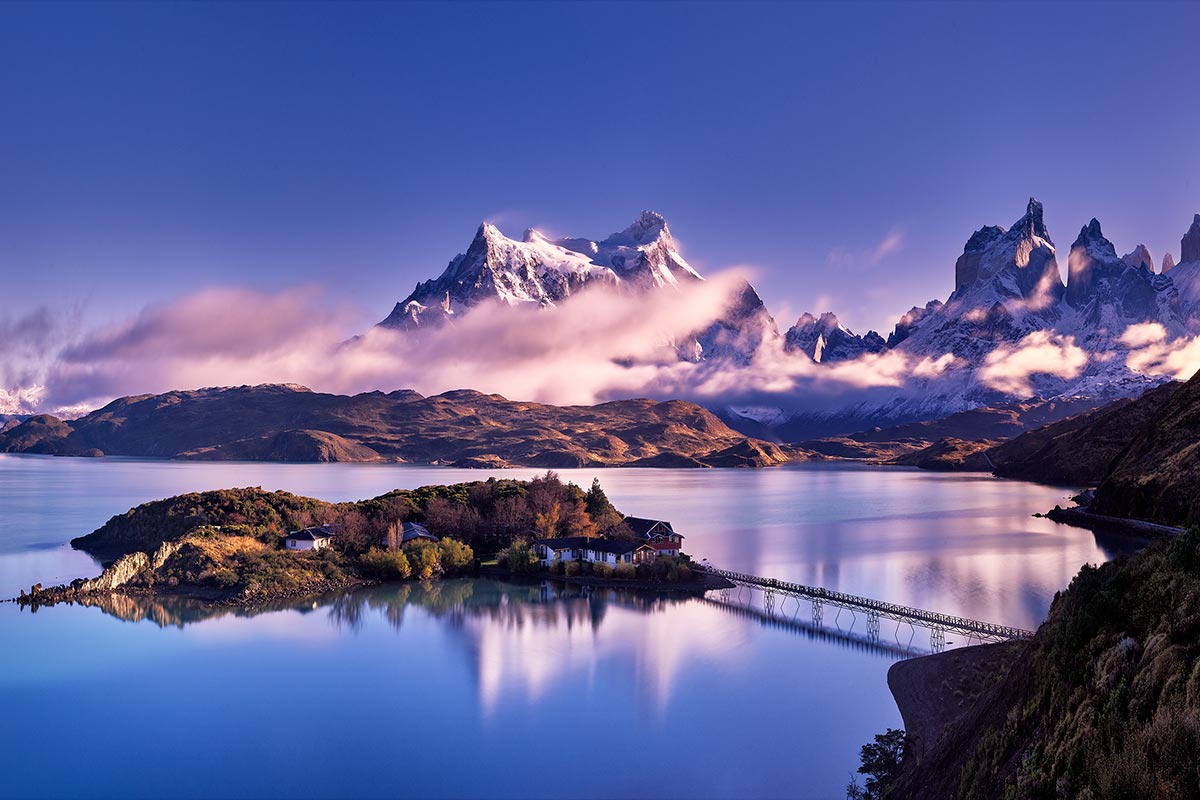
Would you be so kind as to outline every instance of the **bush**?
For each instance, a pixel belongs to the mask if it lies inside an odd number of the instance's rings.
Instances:
[[[361,556],[359,561],[362,568],[368,575],[383,580],[407,579],[413,571],[406,553],[400,550],[385,550],[378,548],[372,548]]]
[[[628,580],[636,577],[637,573],[636,567],[631,563],[622,562],[617,564],[614,573],[616,578]]]
[[[565,562],[561,560],[554,560],[549,567],[552,574],[563,575],[565,568]]]
[[[498,554],[498,563],[516,574],[527,574],[536,571],[538,560],[527,542],[521,541],[515,541],[508,547],[501,550]]]
[[[598,562],[592,565],[593,575],[600,578],[610,578],[614,572],[613,567],[606,563]]]
[[[445,572],[461,572],[474,564],[474,552],[469,546],[455,539],[444,539],[438,544],[441,568]]]
[[[568,577],[581,575],[582,567],[581,563],[577,561],[568,561],[564,563],[564,575]]]
[[[426,580],[441,572],[441,552],[440,545],[431,542],[423,541],[412,545],[404,552],[412,568],[412,574],[419,579]]]

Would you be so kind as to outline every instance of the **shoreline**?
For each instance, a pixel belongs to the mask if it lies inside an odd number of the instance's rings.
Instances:
[[[1043,514],[1037,515],[1059,523],[1090,530],[1142,539],[1155,539],[1168,538],[1183,533],[1185,529],[1142,520],[1103,515],[1092,512],[1085,506],[1075,506],[1070,508],[1056,507]]]
[[[28,594],[23,589],[18,597],[3,599],[0,603],[12,603],[35,610],[60,604],[73,604],[104,597],[119,596],[134,598],[173,598],[198,602],[211,607],[250,608],[283,601],[297,600],[342,591],[349,591],[372,586],[400,585],[425,582],[418,579],[387,581],[353,578],[347,580],[303,587],[290,591],[263,592],[248,598],[242,598],[223,590],[198,585],[156,586],[120,586],[109,589],[80,591],[68,584],[44,588],[36,584]],[[714,589],[728,588],[733,585],[721,578],[702,574],[687,582],[672,582],[649,579],[632,579],[598,578],[591,576],[566,576],[545,572],[518,575],[501,567],[485,566],[471,574],[427,579],[431,581],[450,580],[463,578],[513,580],[550,580],[584,587],[622,589],[639,592],[698,595]]]

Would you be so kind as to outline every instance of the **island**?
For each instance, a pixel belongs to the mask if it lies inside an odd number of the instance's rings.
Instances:
[[[529,481],[498,479],[397,490],[360,502],[335,503],[254,487],[186,494],[141,504],[70,543],[106,565],[100,576],[50,588],[36,584],[14,600],[22,605],[35,607],[63,602],[93,602],[103,596],[169,595],[214,604],[251,606],[374,583],[479,574],[548,578],[575,583],[700,593],[722,582],[696,567],[682,549],[683,538],[667,521],[630,517],[615,509],[597,480],[587,491],[550,471]]]

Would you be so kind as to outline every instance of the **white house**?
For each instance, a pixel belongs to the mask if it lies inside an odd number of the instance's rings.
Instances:
[[[533,543],[534,551],[542,565],[548,567],[557,561],[586,561],[592,563],[604,563],[614,567],[619,563],[638,564],[649,561],[653,561],[657,554],[653,548],[641,541],[587,537],[563,537],[538,540]]]
[[[309,527],[301,530],[290,532],[285,539],[285,548],[292,551],[317,550],[327,547],[335,534],[329,524],[317,527]]]

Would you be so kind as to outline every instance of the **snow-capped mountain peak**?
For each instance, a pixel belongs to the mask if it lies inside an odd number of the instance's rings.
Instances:
[[[519,241],[506,237],[494,224],[483,222],[467,250],[453,259],[438,278],[420,283],[408,297],[397,304],[382,326],[412,330],[444,324],[477,304],[496,300],[511,306],[526,304],[551,307],[589,286],[602,284],[638,294],[705,280],[682,256],[662,214],[643,210],[628,227],[603,239],[567,238],[553,240],[533,228],[527,229]],[[692,361],[724,355],[746,364],[762,342],[780,338],[774,322],[754,288],[747,283],[731,296],[728,312],[708,329],[696,332],[675,346],[682,357]]]
[[[818,318],[805,311],[785,336],[785,351],[805,354],[815,362],[825,363],[855,359],[866,353],[878,353],[886,348],[887,343],[876,331],[869,331],[865,336],[858,336],[841,324],[837,316],[831,312],[825,312]]]

